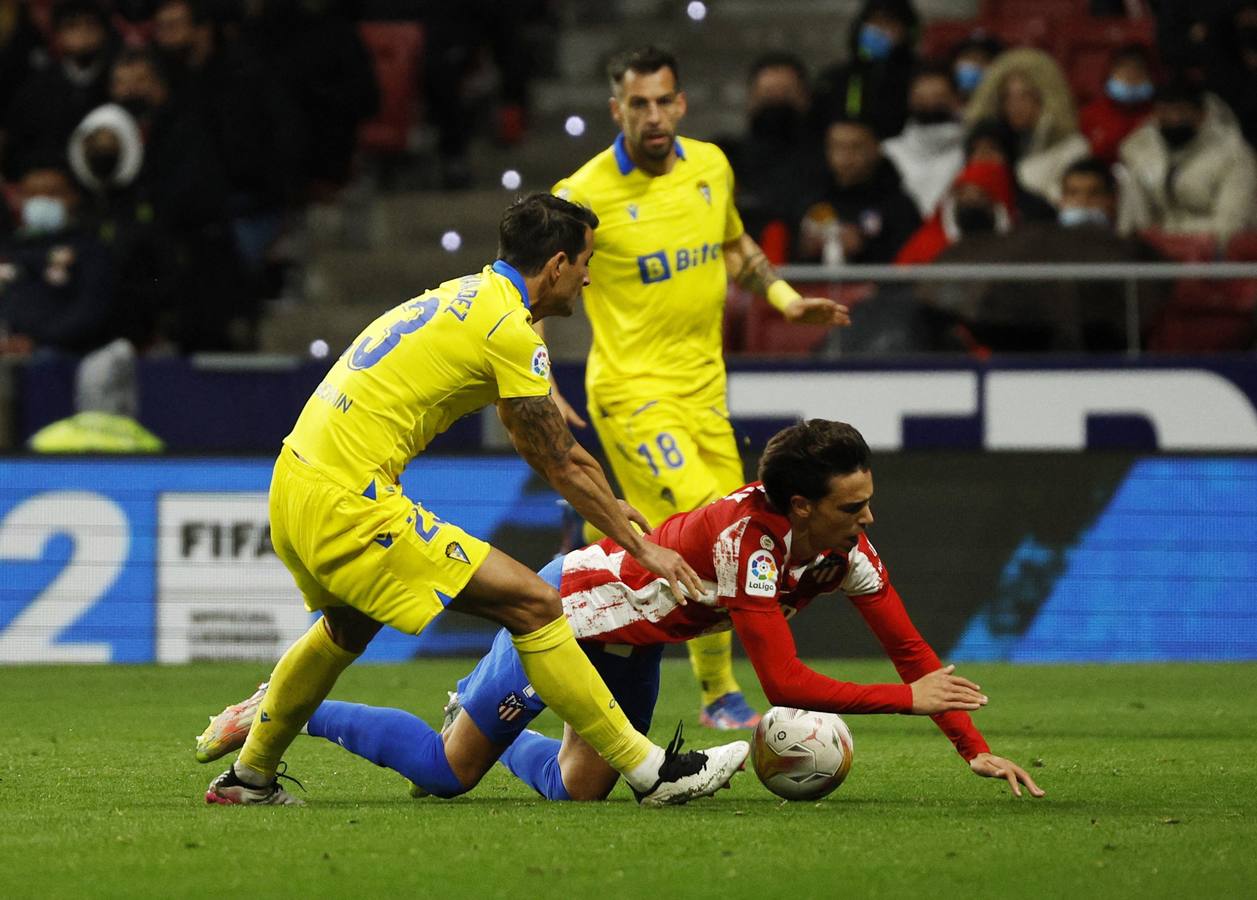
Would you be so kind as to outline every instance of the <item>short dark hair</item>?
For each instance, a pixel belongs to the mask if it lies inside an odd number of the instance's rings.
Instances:
[[[770,51],[761,55],[753,61],[748,73],[748,83],[754,82],[757,77],[765,70],[773,68],[790,68],[805,86],[810,85],[810,76],[806,66],[798,55],[785,51]]]
[[[770,503],[779,513],[789,512],[791,497],[798,495],[814,501],[826,496],[828,490],[831,477],[869,469],[870,450],[860,432],[850,424],[821,419],[811,419],[784,429],[770,439],[760,460],[758,474]]]
[[[623,51],[612,56],[607,65],[607,74],[613,89],[621,84],[627,72],[632,71],[639,74],[651,74],[665,67],[671,70],[676,84],[680,84],[678,64],[675,55],[669,51],[653,45],[649,45]]]
[[[54,31],[59,30],[72,20],[82,17],[89,17],[95,20],[104,30],[109,30],[109,23],[105,10],[99,3],[92,0],[60,0],[52,6],[51,15],[51,23]]]
[[[926,60],[919,63],[912,69],[909,80],[909,86],[922,79],[929,78],[936,78],[946,80],[954,93],[956,90],[951,67],[944,62],[933,60]]]
[[[501,219],[499,227],[499,257],[525,275],[534,275],[541,271],[547,261],[557,253],[563,252],[571,259],[576,259],[585,248],[585,228],[597,229],[598,217],[587,208],[547,193],[537,192],[518,199],[508,206]]]
[[[1188,104],[1198,109],[1204,109],[1205,92],[1202,86],[1194,79],[1185,73],[1179,72],[1172,77],[1157,91],[1156,100],[1162,103],[1183,103]]]
[[[1100,178],[1107,193],[1114,196],[1117,191],[1117,184],[1116,179],[1110,167],[1100,160],[1094,157],[1087,157],[1076,161],[1067,167],[1062,177],[1062,183],[1072,175],[1092,175]]]
[[[1152,51],[1144,44],[1133,42],[1122,45],[1114,50],[1109,62],[1110,69],[1121,62],[1128,61],[1140,62],[1150,73],[1154,67]]]

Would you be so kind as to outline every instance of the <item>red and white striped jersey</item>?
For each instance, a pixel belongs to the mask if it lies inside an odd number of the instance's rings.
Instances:
[[[788,567],[791,538],[789,519],[770,508],[763,487],[757,482],[695,511],[673,515],[656,529],[650,539],[681,554],[699,575],[707,589],[703,597],[679,605],[667,581],[648,571],[609,538],[565,556],[560,590],[566,612],[577,638],[636,645],[683,642],[701,634],[730,629],[730,609],[759,610],[780,608],[788,619],[819,595],[839,589],[851,597],[877,593],[887,585],[885,569],[869,541],[863,535],[849,554],[824,552],[807,564]]]
[[[609,538],[568,554],[564,558],[560,590],[567,617],[578,639],[634,645],[682,642],[702,634],[734,628],[771,704],[842,713],[907,713],[913,708],[911,682],[942,667],[940,660],[912,623],[875,549],[863,534],[849,553],[825,552],[806,563],[790,567],[791,527],[788,519],[770,508],[763,487],[755,482],[703,508],[670,517],[650,535],[656,543],[679,552],[703,579],[705,594],[680,606],[666,581],[647,570]],[[899,684],[862,684],[839,681],[815,672],[799,660],[788,620],[818,596],[835,590],[845,593],[882,645],[901,678]],[[990,749],[966,712],[953,711],[931,717],[966,760]]]

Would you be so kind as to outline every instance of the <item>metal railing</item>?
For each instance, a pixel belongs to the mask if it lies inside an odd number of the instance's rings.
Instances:
[[[1130,356],[1139,356],[1141,326],[1137,287],[1140,282],[1171,282],[1185,280],[1218,281],[1257,280],[1257,262],[1057,263],[1011,263],[996,263],[905,265],[854,264],[835,266],[792,264],[780,268],[781,275],[792,282],[826,282],[842,284],[994,282],[998,281],[1047,282],[1118,282],[1124,284],[1126,351]]]

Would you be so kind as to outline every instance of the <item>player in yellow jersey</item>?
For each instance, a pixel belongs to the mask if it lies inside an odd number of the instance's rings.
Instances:
[[[550,395],[548,351],[530,324],[549,315],[569,315],[588,280],[596,215],[549,194],[533,194],[508,207],[500,226],[500,259],[477,274],[454,280],[395,308],[373,321],[338,360],[308,402],[279,453],[270,491],[271,536],[277,555],[293,575],[308,608],[323,615],[280,659],[236,763],[208,786],[206,802],[228,804],[287,804],[297,802],[276,781],[280,758],[341,674],[385,624],[416,635],[447,607],[487,618],[508,629],[533,687],[579,736],[627,778],[642,804],[663,805],[713,793],[730,779],[750,749],[743,740],[703,752],[679,753],[679,737],[664,751],[635,730],[573,637],[556,590],[521,564],[403,495],[398,481],[405,466],[457,418],[494,402],[518,452],[589,521],[612,536],[645,567],[668,581],[675,596],[702,594],[700,578],[680,556],[641,537],[629,521],[646,524],[640,513],[616,500],[598,463],[576,443]],[[198,743],[198,754],[220,739],[211,727]],[[464,773],[445,771],[452,789]],[[443,755],[434,732],[431,753]]]
[[[723,153],[713,144],[677,136],[677,125],[686,112],[686,97],[679,87],[677,62],[671,54],[649,46],[617,56],[609,65],[611,116],[622,131],[613,144],[554,187],[555,194],[592,209],[600,220],[585,307],[594,333],[586,371],[588,411],[624,496],[655,525],[675,512],[688,511],[733,491],[745,481],[740,454],[729,422],[721,334],[728,279],[765,296],[790,322],[848,325],[847,309],[826,298],[803,298],[779,277],[743,226],[733,200],[733,172]],[[744,698],[733,676],[729,632],[691,640],[690,659],[702,689],[701,722],[719,730],[754,726],[759,718]],[[571,425],[584,426],[585,421],[556,392],[555,399]]]

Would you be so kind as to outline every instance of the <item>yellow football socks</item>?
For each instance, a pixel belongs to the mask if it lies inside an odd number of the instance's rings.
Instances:
[[[692,668],[702,690],[702,705],[707,706],[726,693],[740,690],[733,674],[732,659],[732,632],[724,631],[691,639],[687,644]]]
[[[578,644],[565,617],[561,617],[532,633],[511,637],[526,674],[541,698],[617,771],[627,773],[643,763],[655,748],[647,738],[635,730]]]
[[[339,676],[358,656],[334,644],[321,618],[288,649],[275,667],[267,690],[238,759],[238,766],[245,767],[246,772],[236,771],[242,777],[256,773],[267,780],[273,778],[282,756],[305,723],[327,696]]]

